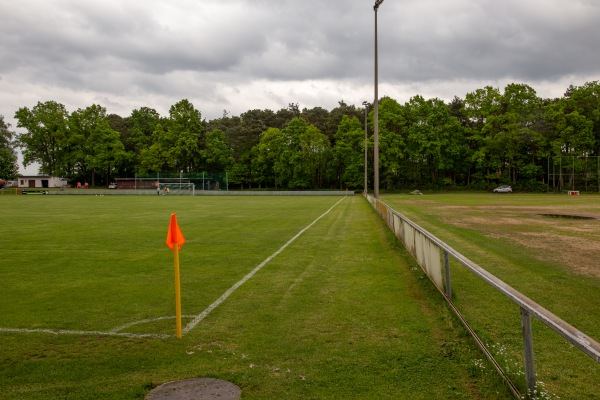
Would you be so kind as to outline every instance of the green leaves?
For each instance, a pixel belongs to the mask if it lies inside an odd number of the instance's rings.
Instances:
[[[92,180],[97,173],[101,181],[107,183],[111,176],[131,176],[136,173],[227,171],[235,188],[264,187],[294,189],[363,188],[365,160],[364,111],[342,101],[331,112],[319,107],[302,109],[294,102],[278,111],[252,109],[236,117],[224,110],[223,117],[203,122],[200,111],[188,100],[184,99],[171,106],[167,117],[161,117],[156,110],[146,107],[133,110],[129,117],[107,116],[104,107],[93,105],[69,114],[63,105],[55,102],[38,103],[33,109],[21,108],[15,115],[25,132],[18,136],[16,144],[22,148],[25,164],[40,163],[41,172],[81,180]],[[381,185],[388,189],[409,188],[440,188],[452,185],[485,189],[500,183],[546,182],[548,175],[547,156],[600,156],[600,86],[598,82],[590,82],[580,87],[570,87],[564,97],[552,100],[539,98],[533,88],[525,84],[510,83],[503,90],[489,86],[467,93],[464,100],[456,97],[448,104],[438,98],[426,99],[418,94],[403,104],[387,96],[379,100],[379,168]],[[373,175],[373,114],[370,114],[367,134],[368,176]],[[586,175],[586,180],[597,183],[597,171]]]
[[[339,188],[342,189],[346,187],[360,187],[364,186],[364,161],[365,135],[364,128],[359,120],[355,117],[349,117],[344,115],[339,125],[335,138],[335,144],[333,148],[333,158],[336,177],[339,182]]]
[[[234,164],[234,159],[227,144],[224,132],[220,130],[214,130],[207,133],[205,144],[205,148],[201,150],[201,154],[205,161],[208,172],[216,172],[227,171]]]
[[[21,108],[15,113],[15,117],[18,121],[17,127],[25,129],[27,131],[19,135],[17,139],[17,145],[23,149],[24,165],[26,166],[35,163],[40,163],[40,172],[52,175],[59,175],[65,173],[62,160],[64,145],[67,135],[67,128],[66,128],[68,113],[63,105],[53,101],[49,101],[44,103],[40,102],[31,110],[26,107]]]
[[[17,157],[13,148],[13,140],[14,133],[9,130],[10,124],[5,123],[4,118],[1,114],[0,117],[0,179],[16,179],[18,172]]]

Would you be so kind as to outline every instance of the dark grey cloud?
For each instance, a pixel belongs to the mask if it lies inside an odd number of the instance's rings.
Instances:
[[[191,98],[207,118],[219,117],[225,108],[236,114],[251,108],[281,108],[292,102],[308,107],[319,106],[331,108],[340,100],[359,105],[365,100],[372,101],[374,12],[372,0],[169,0],[78,0],[23,0],[17,1],[0,0],[0,13],[4,16],[0,31],[0,113],[10,119],[18,108],[51,99],[62,102],[70,109],[85,107],[92,102],[102,102],[112,112],[128,115],[132,107],[151,106],[164,113],[171,104],[183,98]],[[540,89],[540,95],[562,93],[568,85],[600,79],[600,3],[595,0],[477,0],[384,0],[379,10],[379,45],[380,95],[389,95],[403,101],[416,94],[446,98],[466,93],[487,84],[500,85],[508,81],[520,81]]]
[[[598,74],[600,58],[600,30],[596,27],[600,17],[600,3],[588,1],[510,1],[448,1],[444,2],[422,1],[386,2],[381,6],[379,15],[381,34],[381,66],[393,80],[468,79],[482,80],[509,77],[530,81],[548,80],[574,74]]]

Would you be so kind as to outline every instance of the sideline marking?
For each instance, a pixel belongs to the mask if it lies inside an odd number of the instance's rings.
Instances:
[[[167,316],[165,317],[160,317],[152,318],[136,321],[122,325],[107,332],[103,331],[62,330],[44,329],[11,328],[0,328],[0,332],[25,333],[43,333],[57,335],[92,335],[113,336],[117,336],[133,338],[156,338],[163,339],[176,337],[175,335],[159,334],[140,334],[119,332],[123,330],[136,325],[157,321],[176,318],[176,316]],[[184,315],[183,318],[194,318],[194,315]]]
[[[132,338],[152,338],[165,339],[174,337],[174,335],[158,334],[140,334],[117,332],[90,331],[72,330],[62,330],[40,329],[31,329],[9,328],[0,328],[0,332],[27,333],[44,333],[56,335],[91,335],[114,336],[118,336]]]
[[[224,301],[238,288],[269,262],[279,254],[293,242],[302,234],[311,227],[318,221],[326,215],[342,201],[346,198],[344,197],[334,204],[334,205],[293,237],[275,252],[229,289],[225,293],[198,315],[189,323],[185,327],[182,332],[184,334],[188,333],[192,329],[213,310],[217,307]]]
[[[163,317],[160,317],[150,318],[129,323],[123,325],[113,329],[108,333],[117,333],[130,327],[141,324],[146,323],[163,320],[170,319],[174,319],[177,317],[175,316],[167,316]],[[195,315],[183,315],[182,318],[190,318],[190,319],[195,317]],[[171,337],[171,335],[168,336]]]

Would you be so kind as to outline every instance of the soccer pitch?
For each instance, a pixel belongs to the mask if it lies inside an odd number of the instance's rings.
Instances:
[[[364,398],[393,399],[468,398],[505,399],[511,396],[495,374],[478,369],[482,357],[458,325],[422,272],[411,262],[368,203],[361,196],[236,197],[99,196],[4,196],[0,201],[9,220],[0,226],[0,245],[2,250],[0,304],[0,397],[4,399],[141,399],[154,387],[169,381],[199,377],[215,377],[236,383],[248,399]],[[183,324],[187,329],[182,339],[175,339],[175,305],[172,252],[164,245],[171,213],[175,213],[186,240],[180,253]],[[201,315],[238,283],[238,287],[205,315]]]
[[[241,201],[228,198],[208,199],[93,196],[77,197],[48,196],[41,198],[20,198],[11,211],[11,220],[16,222],[4,225],[2,237],[3,263],[2,275],[3,279],[2,304],[12,304],[2,317],[2,326],[78,333],[85,331],[165,337],[172,333],[163,321],[173,314],[173,255],[164,244],[171,212],[175,212],[187,241],[180,254],[182,274],[182,303],[187,317],[196,316],[223,293],[282,247],[288,241],[338,202],[341,198],[320,198],[306,197],[299,201]]]

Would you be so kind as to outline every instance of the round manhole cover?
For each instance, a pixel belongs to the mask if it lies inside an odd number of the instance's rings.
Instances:
[[[238,400],[241,396],[241,389],[232,383],[223,380],[211,378],[196,378],[166,383],[153,389],[146,397],[147,400],[211,400],[215,399],[224,400]]]

